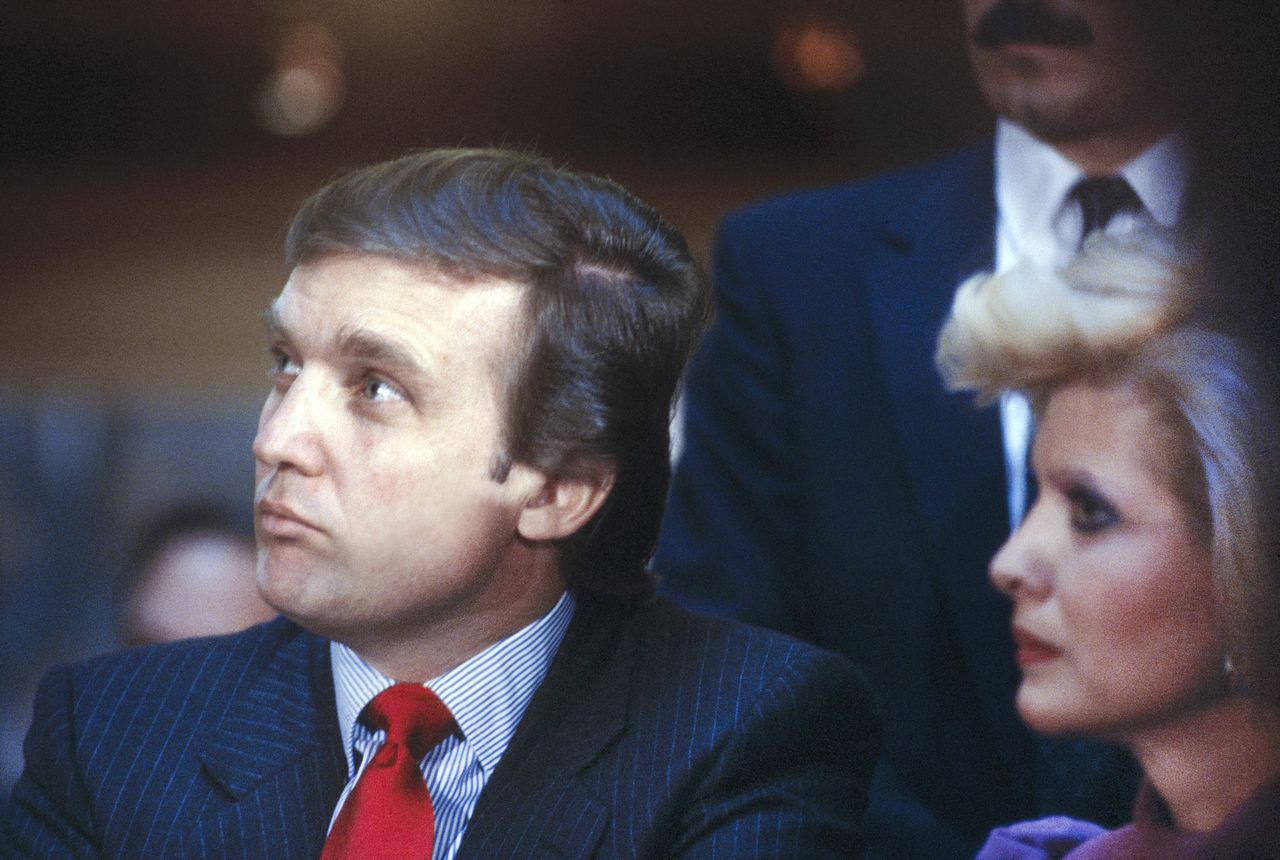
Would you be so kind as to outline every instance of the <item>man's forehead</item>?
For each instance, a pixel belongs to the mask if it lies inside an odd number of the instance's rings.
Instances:
[[[422,354],[466,342],[508,344],[519,330],[526,286],[510,280],[477,278],[465,281],[443,277],[429,270],[374,255],[345,255],[296,266],[280,293],[263,315],[269,332],[291,338],[306,336],[329,348],[369,359],[404,360],[427,358]]]
[[[527,287],[522,282],[507,278],[483,276],[462,278],[446,275],[433,268],[375,254],[335,254],[295,266],[273,304],[277,308],[287,296],[341,308],[356,305],[370,308],[393,307],[405,312],[426,309],[437,315],[453,306],[464,307],[470,312],[489,310],[501,312],[518,303]]]

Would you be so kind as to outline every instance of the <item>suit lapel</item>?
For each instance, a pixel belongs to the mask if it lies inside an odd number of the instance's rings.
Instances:
[[[581,778],[582,772],[625,731],[636,646],[624,606],[599,604],[583,596],[572,623],[545,679],[525,713],[509,748],[480,796],[458,854],[458,860],[504,856],[528,858],[588,858],[595,855],[610,820],[609,801],[589,788]]]
[[[223,856],[277,858],[318,856],[337,797],[346,778],[346,765],[339,736],[326,640],[295,628],[295,634],[270,658],[255,681],[232,704],[224,720],[204,746],[201,757],[206,774],[221,790],[228,802],[212,805],[184,841],[183,857]]]
[[[1022,791],[1030,762],[1025,731],[1010,705],[1017,684],[1005,602],[985,580],[986,565],[1008,530],[1002,447],[997,409],[975,410],[969,397],[946,394],[932,362],[936,337],[958,284],[970,274],[993,267],[995,210],[990,149],[947,187],[937,188],[901,208],[901,220],[886,226],[879,268],[869,280],[871,306],[895,420],[938,578],[936,584],[944,602],[954,638],[970,669],[990,725],[1001,741],[1013,787]]]

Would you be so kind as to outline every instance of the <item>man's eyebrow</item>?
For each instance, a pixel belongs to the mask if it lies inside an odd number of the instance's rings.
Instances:
[[[352,327],[344,327],[338,331],[336,342],[337,348],[340,353],[371,363],[399,370],[422,374],[425,370],[420,362],[409,349],[368,330]]]
[[[338,331],[335,342],[337,352],[346,356],[406,373],[425,375],[425,368],[409,349],[368,330],[348,325]],[[262,318],[269,338],[279,338],[288,342],[289,333],[281,318],[274,303],[263,312]]]
[[[281,320],[275,304],[272,304],[265,309],[262,314],[262,319],[268,336],[284,336],[287,334]]]

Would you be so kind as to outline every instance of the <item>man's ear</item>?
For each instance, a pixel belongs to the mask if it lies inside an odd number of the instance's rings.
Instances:
[[[522,538],[532,541],[552,541],[566,538],[575,533],[598,512],[610,493],[615,482],[616,468],[610,459],[597,457],[579,457],[568,464],[559,474],[544,474],[541,490],[526,503],[518,518],[517,529]]]

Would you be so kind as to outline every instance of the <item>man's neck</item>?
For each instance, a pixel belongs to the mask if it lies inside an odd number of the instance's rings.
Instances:
[[[561,559],[557,548],[545,545],[531,548],[519,575],[497,574],[502,583],[501,587],[490,586],[482,604],[466,595],[459,602],[459,612],[444,606],[430,618],[418,618],[398,627],[384,627],[351,635],[334,635],[330,637],[345,643],[372,667],[395,681],[421,683],[444,674],[495,643],[511,635],[549,612],[566,592],[566,581],[560,570]]]
[[[1080,138],[1050,140],[1039,138],[1053,147],[1065,158],[1077,165],[1087,176],[1111,176],[1162,139],[1175,131],[1175,127],[1167,123],[1153,123],[1133,126]]]

